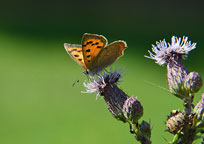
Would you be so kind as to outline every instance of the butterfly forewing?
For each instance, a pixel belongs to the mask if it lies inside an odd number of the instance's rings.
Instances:
[[[88,70],[89,69],[90,71],[95,68],[94,67],[93,62],[97,59],[98,55],[104,48],[107,44],[107,40],[104,36],[92,34],[84,34],[82,40],[82,48],[84,60],[84,62]]]
[[[93,67],[96,68],[104,68],[114,63],[119,57],[123,55],[123,50],[127,48],[127,46],[126,42],[122,41],[116,41],[112,43],[107,46],[103,49],[102,49],[97,58],[94,62],[93,60]]]
[[[65,43],[64,46],[68,54],[79,64],[85,69],[87,69],[85,64],[84,61],[84,60],[82,52],[82,46],[81,45],[71,44]]]

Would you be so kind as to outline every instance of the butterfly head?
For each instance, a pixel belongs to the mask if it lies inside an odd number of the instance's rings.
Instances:
[[[86,75],[90,75],[88,74],[90,73],[88,69],[87,69],[84,71],[82,72]]]
[[[87,69],[83,72],[85,75],[94,76],[99,74],[105,69],[103,68],[97,68],[93,69]]]
[[[97,70],[93,70],[87,69],[86,70],[82,72],[86,75],[93,76],[99,73],[100,71],[96,69]]]

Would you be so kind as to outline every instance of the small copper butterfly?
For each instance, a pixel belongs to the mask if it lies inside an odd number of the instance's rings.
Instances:
[[[107,40],[104,36],[95,34],[91,34],[85,33],[82,38],[82,45],[73,44],[65,43],[64,46],[68,54],[79,64],[85,69],[85,73],[89,75],[93,76],[101,71],[108,66],[114,63],[119,57],[123,55],[123,51],[127,48],[127,45],[125,41],[120,41],[122,40],[115,41],[110,44],[109,45]]]

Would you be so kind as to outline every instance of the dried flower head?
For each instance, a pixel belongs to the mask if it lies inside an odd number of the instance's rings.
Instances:
[[[171,44],[169,43],[167,44],[165,40],[165,38],[162,42],[161,40],[156,42],[156,46],[154,45],[152,45],[152,49],[153,53],[149,51],[148,51],[150,54],[150,56],[144,56],[146,57],[154,60],[160,65],[165,65],[163,64],[168,63],[169,59],[171,59],[171,57],[175,57],[175,55],[180,56],[178,57],[183,57],[185,59],[187,56],[188,52],[196,48],[196,43],[191,44],[191,41],[187,41],[188,39],[188,37],[183,36],[183,39],[173,36],[171,40]]]
[[[166,122],[166,126],[169,132],[175,134],[183,127],[184,123],[184,113],[180,111],[176,110],[173,110],[168,118]]]

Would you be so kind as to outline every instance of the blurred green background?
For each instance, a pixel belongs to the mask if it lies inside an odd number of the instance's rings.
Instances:
[[[187,35],[192,42],[197,42],[197,49],[192,51],[185,62],[187,68],[191,71],[198,71],[203,78],[204,76],[203,60],[204,46],[204,13],[203,4],[199,1],[186,1],[182,0],[178,1],[137,1],[106,1],[88,0],[84,1],[80,0],[64,1],[47,1],[25,0],[11,1],[1,1],[0,10],[0,117],[0,144],[79,144],[111,144],[115,143],[120,144],[129,144],[136,143],[134,136],[129,133],[129,126],[114,119],[108,111],[104,100],[100,97],[96,101],[96,94],[84,94],[80,92],[85,90],[82,81],[86,80],[86,76],[80,73],[84,70],[70,58],[64,49],[63,42],[80,44],[83,33],[94,33],[106,36],[109,42],[117,40],[125,40],[128,45],[124,56],[117,61],[114,65],[121,66],[125,66],[128,74],[124,78],[120,86],[128,95],[137,97],[141,102],[144,107],[144,115],[142,119],[147,121],[151,121],[152,133],[152,142],[159,144],[166,143],[164,138],[171,140],[173,136],[165,132],[165,121],[171,110],[182,108],[182,101],[171,95],[168,91],[151,84],[152,83],[167,89],[166,67],[161,67],[156,64],[152,60],[144,58],[144,55],[149,55],[147,51],[151,49],[151,44],[155,44],[156,41],[165,38],[169,42],[172,35],[180,36]],[[77,79],[79,75],[83,78],[74,88],[71,84]],[[196,95],[195,102],[199,100],[202,90]]]

